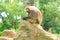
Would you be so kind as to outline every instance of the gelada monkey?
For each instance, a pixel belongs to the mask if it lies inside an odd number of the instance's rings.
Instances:
[[[41,25],[42,21],[42,14],[38,8],[34,6],[26,6],[25,9],[28,14],[28,17],[23,18],[23,20],[26,20],[30,22],[31,23],[36,23]]]

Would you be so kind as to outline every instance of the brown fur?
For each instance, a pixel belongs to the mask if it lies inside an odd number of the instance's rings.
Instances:
[[[42,15],[40,11],[37,7],[33,6],[26,6],[26,8],[25,9],[28,14],[28,17],[25,19],[29,19],[27,20],[32,23],[36,23],[41,25],[42,21]]]

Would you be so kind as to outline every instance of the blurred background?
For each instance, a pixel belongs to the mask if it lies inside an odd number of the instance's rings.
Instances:
[[[18,28],[19,27],[21,18],[28,16],[27,15],[27,13],[25,11],[25,7],[27,4],[31,4],[37,7],[38,8],[39,8],[43,15],[43,19],[42,26],[44,29],[45,30],[54,34],[58,36],[60,36],[60,0],[0,0],[0,36],[2,33],[2,31],[8,29],[9,30],[13,30],[17,32]]]

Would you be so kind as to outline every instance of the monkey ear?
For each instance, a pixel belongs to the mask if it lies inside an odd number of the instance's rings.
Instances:
[[[30,7],[29,5],[25,7],[25,11],[30,11],[31,5]]]
[[[26,8],[26,11],[30,11],[30,9],[28,8]]]
[[[27,13],[30,13],[30,8],[27,8],[25,9]]]

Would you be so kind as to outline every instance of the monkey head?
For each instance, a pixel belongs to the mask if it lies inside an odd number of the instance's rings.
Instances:
[[[25,9],[28,14],[28,17],[32,18],[36,18],[38,15],[39,10],[34,6],[26,6]]]

